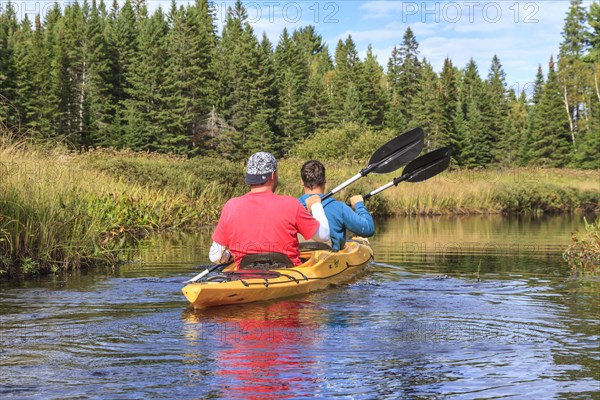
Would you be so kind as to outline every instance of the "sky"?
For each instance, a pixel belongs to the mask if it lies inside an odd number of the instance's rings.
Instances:
[[[472,57],[477,64],[481,78],[487,77],[493,55],[498,55],[504,71],[508,88],[530,92],[539,64],[546,73],[550,56],[558,53],[564,22],[569,6],[569,0],[502,0],[490,1],[468,0],[453,1],[343,0],[332,1],[264,0],[242,0],[248,11],[249,20],[259,38],[265,32],[273,43],[277,43],[284,27],[291,31],[309,25],[314,25],[333,55],[338,40],[344,40],[351,34],[363,59],[370,43],[380,64],[386,66],[393,47],[401,44],[404,33],[410,26],[419,44],[419,57],[428,59],[436,71],[440,72],[445,58],[450,58],[455,66],[463,68]],[[28,0],[11,0],[21,18],[28,13],[31,21],[36,12],[43,14],[51,7],[55,0],[32,1]],[[217,25],[220,32],[226,17],[227,8],[233,6],[235,0],[212,0],[216,11]],[[151,11],[162,5],[164,10],[169,8],[170,0],[146,0]],[[74,0],[56,0],[63,6]],[[0,7],[4,6],[8,0],[0,0]],[[585,0],[584,6],[589,9],[589,1]],[[187,1],[178,0],[178,4],[187,4]],[[105,0],[108,5],[113,0]]]
[[[314,1],[259,0],[255,1],[244,1],[251,22],[258,36],[265,32],[275,44],[285,26],[291,30],[312,24],[328,45],[332,56],[339,39],[345,40],[350,34],[363,58],[370,43],[379,62],[385,67],[391,54],[393,47],[401,44],[406,28],[411,27],[419,44],[419,56],[428,60],[437,72],[441,71],[445,57],[450,58],[455,66],[462,68],[473,58],[477,64],[482,78],[487,77],[494,54],[498,56],[506,74],[507,86],[530,92],[539,64],[546,73],[550,56],[558,53],[564,22],[569,6],[569,0],[522,1],[518,0],[498,1],[360,1],[356,0]],[[216,1],[219,21],[225,19],[226,9],[234,2]]]

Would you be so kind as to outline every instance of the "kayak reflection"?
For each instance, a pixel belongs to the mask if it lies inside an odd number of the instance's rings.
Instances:
[[[210,369],[214,375],[209,384],[212,390],[210,394],[230,398],[288,398],[312,394],[318,386],[318,366],[315,357],[307,357],[307,353],[313,353],[320,334],[319,321],[315,319],[317,306],[309,301],[290,300],[271,303],[258,303],[198,310],[187,310],[183,316],[186,323],[185,337],[194,345],[194,354],[187,355],[201,364],[210,358],[213,364]],[[206,354],[208,349],[213,350],[210,355]]]

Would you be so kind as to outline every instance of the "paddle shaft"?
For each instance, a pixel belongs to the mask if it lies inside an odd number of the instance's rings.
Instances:
[[[333,189],[328,193],[322,197],[321,201],[323,201],[332,196],[347,186],[353,183],[359,179],[364,176],[361,170],[361,173],[356,174],[356,175],[339,185]]]
[[[210,273],[220,268],[223,268],[231,264],[231,262],[225,262],[227,263],[217,264],[208,267],[203,271],[192,278],[189,280],[185,282],[187,283],[193,283],[198,281]]]
[[[363,199],[366,200],[371,197],[393,186],[397,186],[401,181],[407,180],[410,175],[401,175],[403,176],[399,177],[376,189],[367,194],[363,195]]]

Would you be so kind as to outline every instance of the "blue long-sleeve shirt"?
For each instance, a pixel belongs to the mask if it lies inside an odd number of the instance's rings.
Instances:
[[[356,203],[354,210],[343,202],[334,199],[331,197],[323,201],[323,206],[329,225],[332,244],[332,248],[336,251],[344,248],[346,239],[345,230],[347,229],[363,237],[368,237],[373,235],[375,231],[374,223],[372,217],[366,208],[363,201]],[[306,206],[306,199],[313,194],[304,194],[299,199],[303,206]],[[318,196],[323,197],[323,193]]]

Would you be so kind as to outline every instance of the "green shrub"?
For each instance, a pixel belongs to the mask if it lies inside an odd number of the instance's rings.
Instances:
[[[149,155],[142,153],[133,153],[126,151],[117,152],[106,150],[97,150],[85,154],[83,166],[98,171],[106,173],[131,183],[182,194],[195,198],[199,197],[208,186],[218,182],[224,195],[233,196],[241,193],[247,188],[243,181],[244,175],[244,168],[242,163],[236,163],[220,158],[201,157],[190,159],[179,157],[160,155]]]
[[[319,131],[313,136],[300,143],[291,151],[291,155],[304,160],[317,159],[324,162],[333,160],[356,161],[367,161],[376,149],[391,139],[395,135],[391,130],[376,131],[371,128],[354,123],[347,123],[338,127],[326,130]]]
[[[578,190],[572,187],[565,187],[552,184],[538,184],[531,183],[527,184],[502,184],[495,189],[493,200],[499,203],[502,211],[506,213],[543,212],[550,213],[563,212],[582,207],[588,209],[593,208],[593,203],[598,196],[598,192]]]
[[[595,275],[600,274],[600,219],[593,223],[589,223],[585,219],[585,232],[581,233],[579,232],[572,235],[572,243],[563,254],[563,258],[569,265],[573,272],[580,274],[591,274]]]

